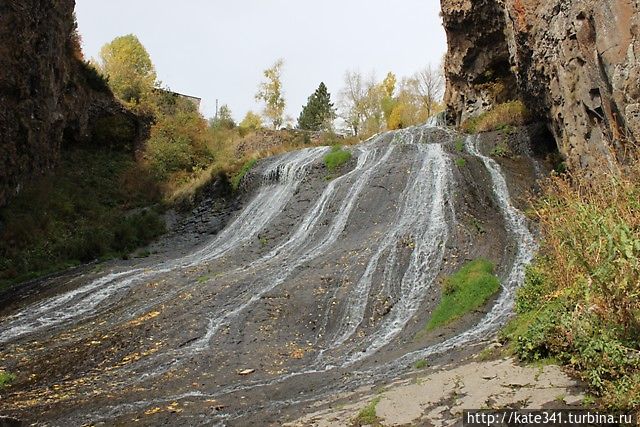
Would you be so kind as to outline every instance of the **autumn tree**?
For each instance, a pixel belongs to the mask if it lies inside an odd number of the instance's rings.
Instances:
[[[246,114],[244,118],[239,125],[240,128],[246,129],[255,130],[259,129],[263,127],[262,119],[259,114],[249,110]]]
[[[151,94],[156,84],[156,75],[155,68],[146,49],[135,35],[131,34],[125,36],[117,37],[111,42],[103,46],[100,53],[101,61],[100,67],[102,72],[108,79],[109,85],[116,96],[125,102],[134,105],[138,105]]]
[[[232,129],[236,127],[236,124],[233,118],[232,111],[228,105],[224,104],[219,109],[216,117],[212,118],[210,122],[211,127],[216,128]]]
[[[441,100],[444,93],[444,77],[441,67],[435,68],[429,65],[414,75],[415,85],[416,92],[420,97],[427,114],[427,118],[436,113],[436,107]]]
[[[284,121],[284,114],[286,103],[283,95],[281,77],[284,61],[280,58],[273,66],[265,70],[263,74],[266,80],[259,85],[259,90],[255,97],[257,101],[262,101],[264,104],[264,115],[272,124],[275,130],[280,128]]]
[[[352,72],[350,71],[345,74],[345,86],[340,93],[340,116],[344,121],[350,132],[355,136],[369,135],[380,131],[382,125],[383,113],[381,106],[381,101],[383,94],[381,87],[376,81],[373,75],[366,79],[358,72]]]
[[[308,98],[308,102],[303,108],[298,121],[298,128],[300,129],[313,131],[328,130],[332,129],[332,123],[335,118],[335,111],[333,103],[331,101],[331,96],[325,84],[322,82],[313,94]]]
[[[390,117],[396,105],[396,100],[394,96],[396,89],[397,82],[397,78],[395,74],[391,72],[389,72],[386,77],[383,81],[380,87],[381,93],[381,106],[387,126],[389,122]]]

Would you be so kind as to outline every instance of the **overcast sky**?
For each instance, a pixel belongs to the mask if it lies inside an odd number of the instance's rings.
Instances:
[[[373,72],[381,79],[389,70],[400,76],[407,76],[430,63],[435,65],[439,63],[446,49],[446,39],[439,15],[439,0],[324,0],[313,2],[306,0],[155,0],[77,0],[76,12],[86,58],[98,57],[100,47],[117,36],[132,33],[138,36],[149,52],[163,84],[175,91],[203,98],[203,112],[207,118],[214,115],[216,98],[230,106],[236,119],[241,119],[248,110],[260,110],[253,99],[264,70],[279,58],[285,59],[283,82],[288,106],[286,112],[296,119],[307,98],[324,80],[335,100],[341,88],[345,70],[358,70],[366,74]]]

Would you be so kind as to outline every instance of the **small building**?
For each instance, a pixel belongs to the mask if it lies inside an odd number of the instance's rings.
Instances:
[[[178,98],[186,100],[190,102],[195,105],[199,112],[201,105],[202,99],[198,97],[183,94],[164,89],[157,89],[169,95],[174,96]]]

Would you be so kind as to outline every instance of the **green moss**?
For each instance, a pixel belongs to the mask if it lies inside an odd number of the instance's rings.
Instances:
[[[332,148],[331,152],[324,157],[324,161],[326,166],[329,171],[333,173],[337,169],[348,162],[351,159],[352,155],[349,151],[344,150],[341,146],[335,144]]]
[[[455,163],[457,167],[461,168],[466,166],[466,159],[462,158],[459,158],[455,160]]]
[[[231,184],[234,191],[238,190],[243,180],[246,175],[257,163],[257,159],[251,159],[245,163],[239,172],[233,176],[231,180]]]
[[[423,369],[429,366],[428,362],[424,359],[421,359],[416,362],[414,366],[417,370]]]
[[[494,265],[485,259],[478,259],[463,266],[458,272],[446,279],[442,299],[439,305],[434,311],[430,320],[426,327],[427,332],[447,324],[484,305],[500,288],[499,280],[493,273]]]
[[[0,371],[0,389],[1,389],[11,384],[16,379],[15,375],[9,372],[4,371]]]

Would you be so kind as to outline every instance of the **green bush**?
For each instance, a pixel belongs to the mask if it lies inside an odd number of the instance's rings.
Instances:
[[[209,146],[211,142],[206,122],[197,112],[188,112],[182,111],[173,116],[162,116],[152,128],[150,138],[147,143],[145,156],[154,174],[158,180],[167,180],[172,173],[183,171],[189,173],[199,168],[204,170],[215,159]]]

